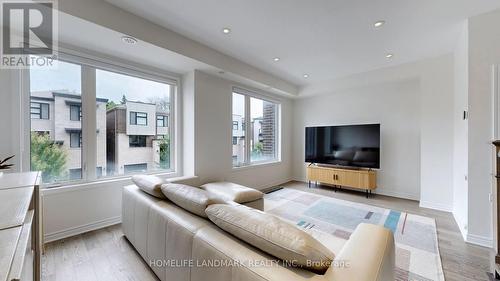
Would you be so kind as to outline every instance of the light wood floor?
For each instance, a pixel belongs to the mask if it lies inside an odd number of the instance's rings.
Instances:
[[[42,258],[42,280],[47,281],[147,281],[159,280],[154,274],[128,241],[123,235],[120,225],[116,225],[47,244],[45,254]]]
[[[158,280],[143,260],[123,235],[121,227],[117,225],[47,244],[42,266],[42,281],[115,281],[134,280],[141,281]],[[437,223],[439,246],[444,270],[447,281],[453,281],[490,280],[487,274],[490,270],[490,264],[489,260],[491,253],[489,249],[465,243],[451,214],[449,213],[420,208],[418,202],[379,195],[366,199],[362,193],[343,190],[335,193],[328,187],[308,188],[306,184],[298,182],[291,182],[283,186],[333,197],[421,215],[435,218]]]

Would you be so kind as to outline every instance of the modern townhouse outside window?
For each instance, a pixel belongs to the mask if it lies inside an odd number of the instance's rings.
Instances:
[[[29,70],[30,101],[26,111],[30,114],[31,126],[30,156],[31,170],[41,170],[44,184],[63,184],[74,181],[83,182],[141,172],[166,173],[174,172],[174,148],[175,144],[173,114],[173,103],[177,80],[150,72],[93,60],[88,60],[83,57],[63,54],[53,68],[33,68]]]
[[[81,179],[81,173],[73,172],[82,168],[82,156],[83,150],[81,136],[82,125],[80,115],[73,121],[71,110],[67,103],[81,103],[81,89],[82,65],[66,62],[59,62],[57,68],[47,70],[40,68],[33,68],[29,70],[31,114],[30,153],[31,170],[41,170],[44,183],[62,182]],[[41,116],[36,111],[34,115],[33,108],[35,103],[46,103],[47,106],[41,106]],[[47,132],[42,135],[38,132]]]
[[[96,95],[107,100],[104,128],[106,144],[106,159],[105,163],[106,171],[103,176],[114,176],[142,172],[169,171],[173,168],[173,126],[168,123],[173,111],[172,103],[175,89],[175,85],[147,77],[139,77],[102,69],[96,69]],[[136,91],[131,91],[124,86],[133,84]]]
[[[233,118],[232,136],[233,166],[236,167],[280,161],[279,153],[280,147],[279,129],[280,119],[280,103],[272,101],[265,98],[260,98],[260,95],[245,90],[235,89],[232,97],[233,110],[232,114]],[[233,126],[237,122],[241,122],[243,126]]]

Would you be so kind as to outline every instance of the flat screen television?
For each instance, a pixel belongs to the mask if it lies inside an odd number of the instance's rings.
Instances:
[[[305,132],[305,162],[327,165],[376,169],[380,168],[380,124],[367,124],[363,125],[328,126],[316,127],[306,127]]]

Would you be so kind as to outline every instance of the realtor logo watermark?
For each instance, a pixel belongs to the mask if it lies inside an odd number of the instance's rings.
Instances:
[[[0,40],[0,68],[11,69],[26,69],[32,67],[53,67],[55,63],[57,51],[57,0],[28,1],[30,0],[0,0],[1,8],[0,14],[2,26]]]

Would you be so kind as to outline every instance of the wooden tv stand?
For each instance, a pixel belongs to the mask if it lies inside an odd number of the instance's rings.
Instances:
[[[365,190],[367,198],[371,193],[371,191],[377,188],[376,181],[376,172],[372,170],[339,168],[335,167],[329,167],[313,165],[307,166],[307,179],[309,182],[309,187],[311,186],[311,182],[318,182],[332,185],[336,188],[338,186],[342,187],[343,186],[352,188]]]

